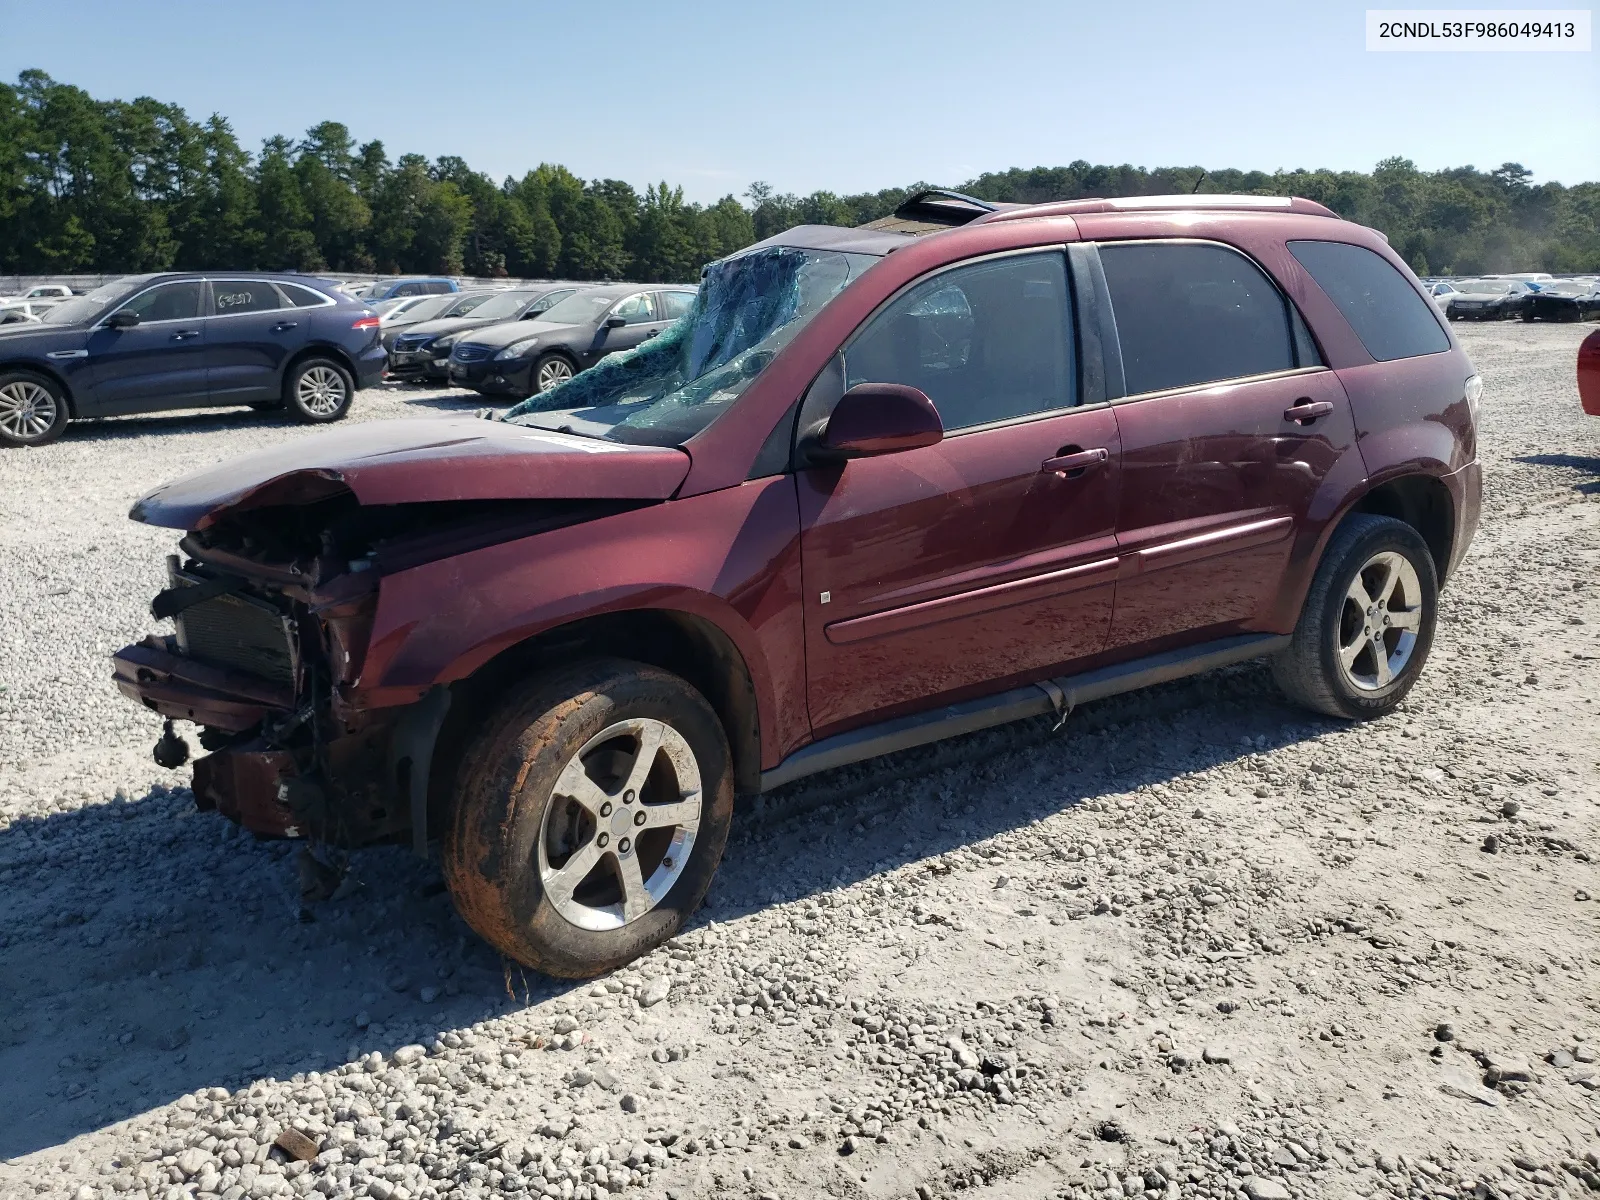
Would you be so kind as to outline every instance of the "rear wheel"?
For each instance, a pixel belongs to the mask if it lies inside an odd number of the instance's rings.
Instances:
[[[618,967],[671,937],[701,903],[720,860],[731,820],[733,793],[731,759],[720,722],[700,693],[676,675],[620,659],[577,665],[513,693],[464,754],[443,855],[445,876],[459,913],[479,934],[507,956],[552,975],[579,979]]]
[[[355,391],[353,379],[343,366],[330,359],[317,357],[304,360],[291,369],[285,381],[284,405],[298,420],[308,423],[328,423],[343,418],[348,411]]]
[[[1272,660],[1275,681],[1290,698],[1311,709],[1336,717],[1367,719],[1385,714],[1399,704],[1418,678],[1431,647],[1437,616],[1437,575],[1430,550],[1414,528],[1393,518],[1358,513],[1347,518],[1333,535],[1316,574],[1289,647]]]
[[[64,431],[68,418],[67,405],[59,387],[50,379],[27,372],[0,372],[0,446],[13,447],[39,446],[54,440]]]

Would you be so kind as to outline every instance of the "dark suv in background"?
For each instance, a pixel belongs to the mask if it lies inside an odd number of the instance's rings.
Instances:
[[[445,877],[464,920],[507,955],[557,975],[586,976],[614,967],[670,937],[702,901],[723,850],[735,798],[860,759],[1265,656],[1287,699],[1335,719],[1370,719],[1396,707],[1421,674],[1437,624],[1439,589],[1466,552],[1479,518],[1478,375],[1414,276],[1381,236],[1300,198],[1181,196],[1004,207],[940,193],[914,196],[891,220],[858,228],[798,227],[709,266],[684,320],[491,420],[463,416],[366,423],[212,467],[154,491],[135,506],[135,519],[188,532],[155,612],[175,614],[176,629],[118,652],[117,686],[151,711],[204,726],[195,797],[257,832],[346,846],[441,837]],[[185,748],[169,727],[157,761],[183,761]],[[579,321],[525,336],[571,339]],[[624,295],[571,297],[606,311]]]
[[[418,323],[396,336],[389,349],[388,371],[394,377],[424,377],[441,381],[448,376],[447,362],[451,346],[465,332],[508,322],[536,320],[550,308],[579,290],[576,285],[538,285],[493,293],[462,314],[443,316]]]
[[[40,445],[60,435],[69,420],[196,407],[247,405],[263,409],[284,408],[302,422],[325,423],[344,417],[357,390],[380,381],[384,359],[377,316],[359,302],[299,276],[241,273],[127,276],[51,308],[38,323],[0,328],[0,446]]]
[[[692,287],[642,287],[637,284],[614,284],[583,289],[548,309],[533,322],[492,326],[455,339],[448,362],[449,382],[485,393],[523,397],[544,392],[615,353],[632,349],[660,333],[689,311],[696,293]]]

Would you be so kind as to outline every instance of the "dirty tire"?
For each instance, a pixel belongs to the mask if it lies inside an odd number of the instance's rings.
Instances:
[[[329,358],[311,357],[296,364],[285,377],[282,403],[290,415],[300,422],[315,424],[328,423],[342,419],[348,412],[356,390],[354,380],[344,366]]]
[[[27,371],[2,371],[0,375],[0,447],[29,447],[47,444],[60,436],[68,422],[68,405],[60,387],[52,379]]]
[[[444,874],[459,914],[479,935],[509,957],[553,976],[582,979],[619,967],[671,937],[702,902],[721,858],[731,821],[734,792],[730,751],[719,719],[700,693],[679,677],[647,665],[620,659],[601,659],[563,668],[512,691],[463,755],[455,786],[455,804],[443,845]],[[669,889],[650,909],[614,928],[586,928],[569,918],[573,896],[548,895],[541,865],[548,850],[547,813],[557,826],[574,805],[554,792],[583,747],[605,731],[627,721],[665,724],[692,753],[701,786],[698,828]],[[618,858],[603,858],[592,877],[605,887],[613,869],[617,888],[623,887]],[[642,838],[635,859],[644,860]]]
[[[1311,586],[1289,647],[1271,659],[1274,680],[1289,698],[1309,709],[1336,717],[1362,721],[1383,715],[1397,706],[1418,679],[1431,647],[1437,618],[1438,586],[1435,564],[1426,543],[1413,527],[1394,518],[1354,513],[1343,521],[1330,539]],[[1416,638],[1403,665],[1386,684],[1366,688],[1355,686],[1340,660],[1340,645],[1350,641],[1348,596],[1358,574],[1378,557],[1397,555],[1410,565],[1418,591]]]

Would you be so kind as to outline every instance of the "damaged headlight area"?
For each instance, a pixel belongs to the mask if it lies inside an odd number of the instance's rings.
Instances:
[[[173,722],[197,724],[203,756],[194,761],[194,794],[200,810],[215,810],[263,837],[300,837],[345,848],[407,839],[426,845],[425,775],[450,694],[442,686],[374,704],[363,676],[383,578],[435,560],[633,507],[622,501],[454,501],[364,506],[332,483],[306,503],[263,506],[234,514],[185,536],[168,563],[168,585],[152,600],[152,616],[172,626],[114,654],[114,682],[125,695],[168,720],[154,757],[167,768],[183,765],[190,755]]]

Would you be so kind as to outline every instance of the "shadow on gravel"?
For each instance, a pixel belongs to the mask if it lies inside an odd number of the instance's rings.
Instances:
[[[259,412],[246,408],[229,408],[216,410],[194,410],[148,415],[88,419],[71,423],[62,438],[65,443],[118,441],[153,435],[188,433],[208,433],[289,424],[288,418],[278,411]]]
[[[354,1052],[385,1051],[561,994],[575,985],[508,967],[456,918],[436,866],[395,847],[361,853],[336,897],[317,906],[314,923],[299,922],[295,843],[258,843],[213,813],[195,813],[188,790],[158,788],[146,795],[15,822],[0,832],[0,1081],[0,1158],[43,1149],[210,1085],[229,1087],[341,1064]],[[1284,705],[1260,667],[1244,666],[1085,707],[1056,732],[1047,720],[1028,721],[820,775],[741,806],[712,896],[690,925],[722,922],[945,853],[1082,803],[1313,736],[1332,725]]]
[[[1515,460],[1519,463],[1557,467],[1587,474],[1590,477],[1575,484],[1575,490],[1587,494],[1600,494],[1600,457],[1564,454],[1537,454],[1519,457]]]

